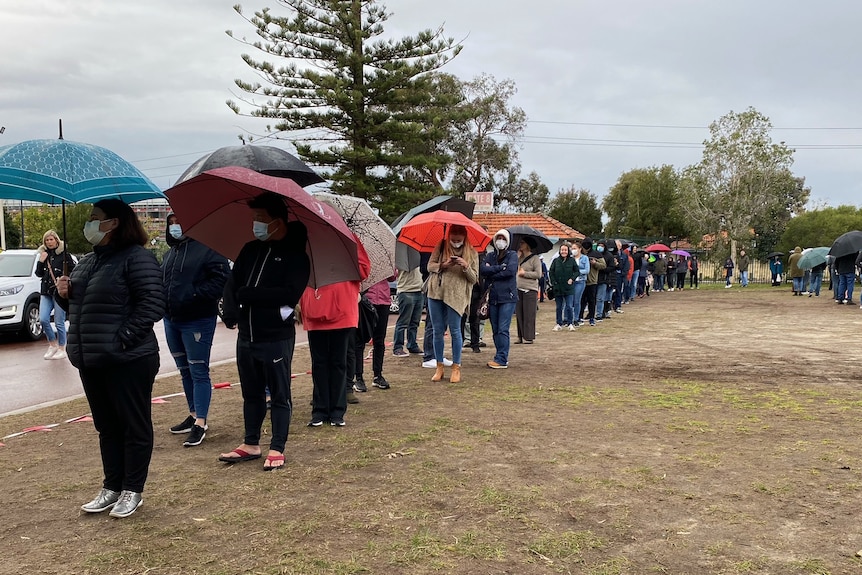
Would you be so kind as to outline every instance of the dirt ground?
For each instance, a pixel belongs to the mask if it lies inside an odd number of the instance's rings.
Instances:
[[[486,369],[493,352],[464,353],[462,384],[433,384],[417,358],[386,357],[384,371],[393,388],[368,391],[348,412],[346,428],[307,428],[311,383],[308,348],[296,348],[293,417],[285,470],[263,474],[260,461],[227,466],[215,458],[240,443],[242,432],[239,388],[215,390],[208,437],[202,446],[186,450],[167,429],[186,415],[181,396],[153,406],[156,446],[142,508],[123,521],[78,511],[100,488],[101,473],[96,434],[90,422],[71,423],[5,440],[0,450],[0,574],[318,574],[545,573],[838,574],[862,572],[860,512],[862,505],[862,309],[823,298],[792,297],[788,288],[737,288],[661,293],[623,307],[625,312],[593,328],[553,333],[553,302],[541,305],[537,343],[513,346],[508,371]],[[82,400],[0,420],[0,436],[88,413]],[[213,382],[237,382],[234,365],[215,368]],[[177,377],[156,383],[155,396],[180,391]]]

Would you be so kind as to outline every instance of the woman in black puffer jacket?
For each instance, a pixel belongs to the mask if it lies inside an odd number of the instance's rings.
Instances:
[[[103,488],[95,499],[82,506],[83,511],[94,513],[110,510],[113,517],[125,517],[132,514],[142,502],[142,494],[153,449],[153,432],[151,412],[151,395],[154,379],[159,367],[158,344],[152,326],[164,316],[165,306],[161,271],[155,256],[142,246],[150,239],[131,208],[120,200],[108,199],[96,202],[83,234],[94,246],[94,252],[82,258],[70,277],[62,276],[57,281],[58,303],[69,311],[68,354],[71,362],[78,370],[99,437],[104,476]]]

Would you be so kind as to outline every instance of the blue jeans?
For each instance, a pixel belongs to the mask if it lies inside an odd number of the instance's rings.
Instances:
[[[803,290],[803,277],[793,277],[792,280],[793,291],[796,293],[801,293]]]
[[[452,360],[454,364],[461,365],[461,353],[463,345],[463,339],[461,331],[461,315],[441,300],[428,298],[428,311],[432,318],[433,332],[433,346],[435,359],[441,366],[444,358],[444,335],[448,326],[452,349]],[[514,312],[514,303],[512,309]]]
[[[839,286],[838,293],[839,297],[836,299],[845,299],[852,302],[855,278],[855,273],[849,273],[839,274]]]
[[[814,293],[814,294],[819,297],[822,284],[822,272],[811,272],[811,278],[810,291]]]
[[[403,350],[405,341],[405,331],[406,333],[406,345],[408,350],[414,350],[418,349],[417,338],[418,329],[421,319],[424,302],[423,292],[401,292],[397,294],[397,300],[399,308],[398,317],[395,327],[393,349],[394,352]]]
[[[665,276],[661,274],[655,275],[653,290],[658,291],[663,291],[665,286],[664,287],[664,282]]]
[[[496,350],[494,361],[501,365],[507,365],[510,346],[510,334],[509,334],[512,317],[516,307],[516,302],[508,302],[500,304],[493,304],[489,306],[489,318],[491,323],[493,334],[493,338]],[[572,295],[565,297],[571,300]]]
[[[216,323],[216,316],[212,317],[182,322],[173,322],[165,318],[164,325],[166,341],[181,376],[183,386],[190,413],[195,413],[197,418],[207,419],[212,393],[212,388],[209,370],[210,355]]]
[[[741,279],[741,283],[742,287],[747,287],[748,283],[748,271],[744,271],[740,272]]]
[[[586,281],[575,281],[574,284],[573,307],[573,323],[580,322],[582,313],[581,305],[586,285]]]
[[[629,292],[627,298],[628,301],[635,299],[637,294],[637,289],[638,281],[640,276],[640,272],[641,271],[637,270],[632,273],[632,278],[629,284]]]
[[[42,295],[40,299],[40,322],[47,339],[51,343],[57,340],[59,346],[65,346],[67,338],[66,335],[66,312],[55,301],[52,296],[48,296]],[[51,325],[50,318],[52,309],[54,314],[56,329],[56,335]]]
[[[597,285],[596,306],[596,319],[602,319],[604,312],[604,307],[608,288],[607,284],[601,283]]]
[[[562,326],[570,324],[575,316],[573,314],[573,295],[569,295],[555,294],[556,312],[556,324]]]

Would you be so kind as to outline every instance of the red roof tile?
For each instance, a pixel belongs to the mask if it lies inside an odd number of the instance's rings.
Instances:
[[[550,238],[569,239],[583,239],[585,235],[547,215],[534,213],[528,214],[476,213],[472,219],[477,223],[487,228],[490,234],[500,229],[506,228],[516,225],[528,225],[543,233]]]

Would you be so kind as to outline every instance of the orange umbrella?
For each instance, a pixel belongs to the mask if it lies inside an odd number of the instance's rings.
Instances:
[[[479,251],[483,251],[492,239],[483,228],[460,212],[438,211],[421,214],[414,217],[401,227],[398,241],[411,247],[421,252],[432,252],[435,248],[446,236],[452,225],[463,225],[467,231],[467,241]]]

